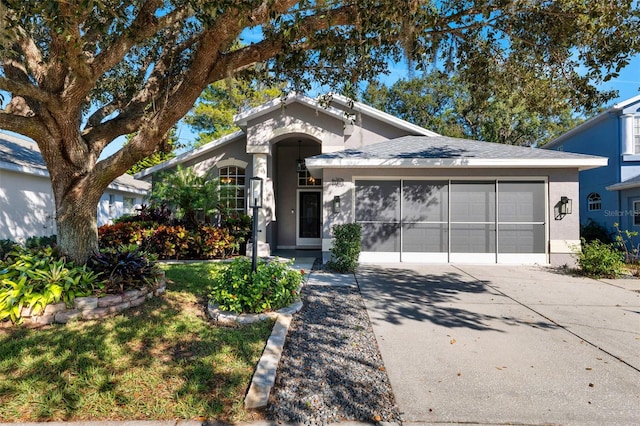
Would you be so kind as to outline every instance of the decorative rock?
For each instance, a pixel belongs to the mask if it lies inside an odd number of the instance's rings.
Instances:
[[[155,291],[155,295],[158,296],[162,294],[166,291],[166,285],[162,285],[164,286],[158,287]]]
[[[136,299],[147,294],[147,290],[131,290],[124,293],[123,298],[124,301],[132,301],[130,300]]]
[[[84,312],[83,311],[83,315],[82,315],[84,319],[99,319],[107,317],[109,314],[114,313],[110,310],[114,308],[112,307],[108,307],[110,308],[96,308],[90,311]]]
[[[146,295],[144,295],[136,299],[131,300],[130,305],[130,307],[136,307],[142,305],[146,300]]]
[[[106,296],[99,298],[98,301],[97,307],[108,307],[117,305],[123,302],[123,296],[121,295],[106,295]]]
[[[31,318],[31,322],[37,324],[47,325],[51,324],[55,322],[55,315],[51,314],[47,315],[43,315],[33,316]]]
[[[98,298],[94,296],[90,296],[88,297],[79,297],[75,298],[74,303],[75,308],[82,311],[86,311],[94,309],[98,307]]]
[[[109,313],[121,312],[127,309],[131,306],[131,302],[122,302],[122,303],[110,306],[107,309]]]
[[[280,315],[291,315],[299,311],[303,306],[302,300],[297,300],[290,305],[273,312],[267,312],[259,314],[237,314],[227,311],[220,310],[219,305],[209,301],[207,308],[207,311],[210,318],[222,325],[242,324],[243,325],[266,320],[271,318],[276,319]]]
[[[62,311],[56,313],[54,317],[55,318],[55,322],[60,323],[66,323],[72,320],[79,319],[80,319],[82,314],[80,310],[74,309],[71,309]]]
[[[62,311],[66,309],[66,304],[63,302],[59,302],[61,303],[47,305],[44,310],[43,315],[52,315],[58,312]]]

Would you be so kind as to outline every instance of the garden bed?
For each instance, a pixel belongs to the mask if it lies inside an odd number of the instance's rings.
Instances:
[[[32,323],[45,325],[48,324],[59,323],[64,324],[70,321],[85,320],[92,320],[104,318],[114,314],[119,313],[133,307],[141,306],[146,300],[162,294],[166,289],[166,281],[163,273],[156,288],[146,288],[135,290],[130,290],[120,294],[110,294],[100,297],[96,296],[80,297],[75,297],[72,308],[68,308],[64,302],[47,305],[42,313],[33,315],[30,308],[23,308],[21,312],[21,318]]]

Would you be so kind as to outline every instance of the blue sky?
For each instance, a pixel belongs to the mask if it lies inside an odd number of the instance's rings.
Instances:
[[[617,98],[613,99],[610,103],[611,106],[616,103],[633,97],[640,94],[640,55],[632,60],[628,66],[623,69],[618,77],[607,82],[598,87],[602,90],[617,90],[619,94]],[[391,65],[390,70],[390,74],[381,79],[384,83],[389,85],[398,80],[403,78],[407,78],[409,72],[406,64],[399,63]],[[178,131],[178,135],[182,142],[187,143],[194,140],[195,135],[187,125],[179,125]],[[122,145],[123,138],[119,138],[110,144],[103,153],[103,158],[117,151]]]

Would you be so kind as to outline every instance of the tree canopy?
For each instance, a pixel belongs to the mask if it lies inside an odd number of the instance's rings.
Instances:
[[[532,146],[540,146],[581,123],[580,114],[593,112],[591,108],[573,109],[566,99],[551,96],[556,92],[542,96],[541,92],[547,89],[540,80],[536,81],[536,90],[528,91],[512,82],[507,83],[508,88],[498,87],[494,82],[492,91],[483,88],[480,99],[472,86],[467,83],[456,73],[447,74],[441,71],[435,71],[407,80],[399,80],[389,87],[377,84],[369,84],[363,94],[363,99],[366,103],[393,115],[446,136],[465,138],[515,145]],[[541,105],[531,101],[531,98],[547,97],[549,102]]]
[[[158,150],[170,128],[187,113],[208,84],[248,73],[291,82],[291,88],[304,91],[314,82],[351,96],[361,80],[372,80],[387,68],[388,61],[408,57],[420,68],[438,62],[446,69],[457,69],[479,90],[490,79],[521,78],[531,81],[543,76],[557,86],[573,106],[599,104],[603,97],[592,85],[615,74],[638,48],[638,11],[635,1],[569,0],[548,1],[530,0],[406,0],[18,0],[0,0],[0,90],[3,96],[0,127],[33,138],[38,144],[51,177],[57,213],[58,240],[63,251],[80,263],[97,247],[96,206],[105,187],[137,162]],[[134,133],[133,137],[116,153],[99,161],[103,149],[118,136]],[[244,36],[253,40],[243,46],[237,42]]]

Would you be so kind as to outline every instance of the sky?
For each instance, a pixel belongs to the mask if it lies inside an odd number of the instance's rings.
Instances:
[[[618,96],[611,101],[608,106],[610,106],[640,94],[640,55],[632,60],[628,66],[621,70],[620,75],[616,78],[604,83],[599,86],[599,90],[614,90],[618,91]],[[399,79],[408,78],[409,72],[406,64],[398,63],[390,66],[390,74],[381,78],[382,82],[388,85],[392,84]],[[181,142],[186,143],[193,142],[196,136],[187,125],[179,124],[178,129],[178,136]],[[104,158],[116,152],[122,145],[124,138],[118,138],[108,146],[105,149],[101,158]]]

